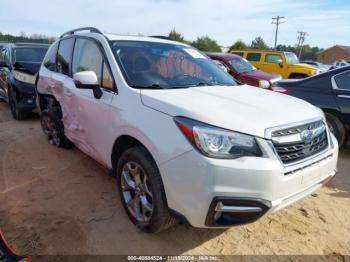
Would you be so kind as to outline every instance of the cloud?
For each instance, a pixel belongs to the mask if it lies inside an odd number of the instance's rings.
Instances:
[[[279,36],[279,43],[292,45],[296,43],[297,31],[308,31],[307,43],[324,47],[330,46],[335,43],[344,44],[350,43],[348,19],[350,12],[350,7],[348,3],[338,1],[316,0],[303,1],[299,0],[247,0],[243,1],[229,0],[140,0],[136,1],[114,0],[54,0],[50,1],[42,0],[21,1],[17,0],[2,0],[2,6],[0,10],[0,17],[1,31],[16,34],[22,31],[29,33],[41,33],[58,36],[65,31],[82,26],[95,26],[106,32],[126,34],[136,34],[141,33],[145,35],[166,34],[173,28],[182,33],[187,39],[192,40],[201,35],[208,35],[216,39],[221,45],[228,46],[237,39],[241,39],[249,43],[257,36],[262,36],[271,46],[274,41],[274,27],[271,23],[271,18],[277,15],[282,15],[286,17],[286,23],[282,24]]]

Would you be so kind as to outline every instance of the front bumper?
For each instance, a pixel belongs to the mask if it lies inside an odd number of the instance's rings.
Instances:
[[[325,152],[311,159],[293,166],[284,167],[267,141],[263,139],[257,139],[264,153],[264,157],[246,157],[233,160],[212,159],[207,158],[192,150],[165,163],[159,167],[163,180],[169,207],[184,216],[190,224],[196,227],[225,227],[252,222],[269,212],[274,212],[291,204],[318,189],[324,181],[335,175],[338,156],[338,146],[335,138],[331,134],[332,147]],[[218,202],[222,202],[221,206],[234,207],[239,211],[241,207],[260,207],[261,212],[228,212],[218,210]],[[214,212],[221,212],[227,217],[221,221],[214,218],[219,216]]]

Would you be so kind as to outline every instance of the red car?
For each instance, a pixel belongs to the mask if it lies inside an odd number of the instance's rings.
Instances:
[[[270,89],[271,90],[282,93],[286,93],[288,91],[279,87],[274,86],[274,84],[282,79],[280,75],[273,74],[262,71],[256,68],[246,60],[239,55],[222,53],[206,53],[206,55],[216,62],[220,67],[225,68],[228,73],[233,76],[234,79],[243,84]]]

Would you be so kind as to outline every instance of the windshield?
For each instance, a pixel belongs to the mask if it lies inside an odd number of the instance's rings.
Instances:
[[[44,47],[46,48],[40,47],[41,48],[35,47],[31,47],[29,48],[16,48],[14,51],[14,58],[15,62],[42,62],[46,53],[48,48]]]
[[[211,60],[195,49],[188,46],[174,44],[140,41],[112,41],[110,42],[113,53],[121,68],[124,76],[130,86],[136,88],[183,88],[192,86],[211,85],[237,85],[231,77],[222,70]]]
[[[229,62],[232,66],[236,72],[241,73],[250,72],[256,70],[256,68],[245,59],[240,57],[239,57],[229,60]]]
[[[287,64],[298,64],[299,62],[299,60],[297,56],[293,53],[289,52],[285,52],[285,55]]]

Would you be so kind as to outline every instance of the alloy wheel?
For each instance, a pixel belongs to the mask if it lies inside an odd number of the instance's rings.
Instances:
[[[140,165],[136,162],[130,161],[125,164],[122,171],[121,178],[121,186],[122,190],[123,198],[130,213],[139,223],[143,223],[149,221],[153,213],[153,196],[150,190],[148,182],[148,177],[146,173]]]

